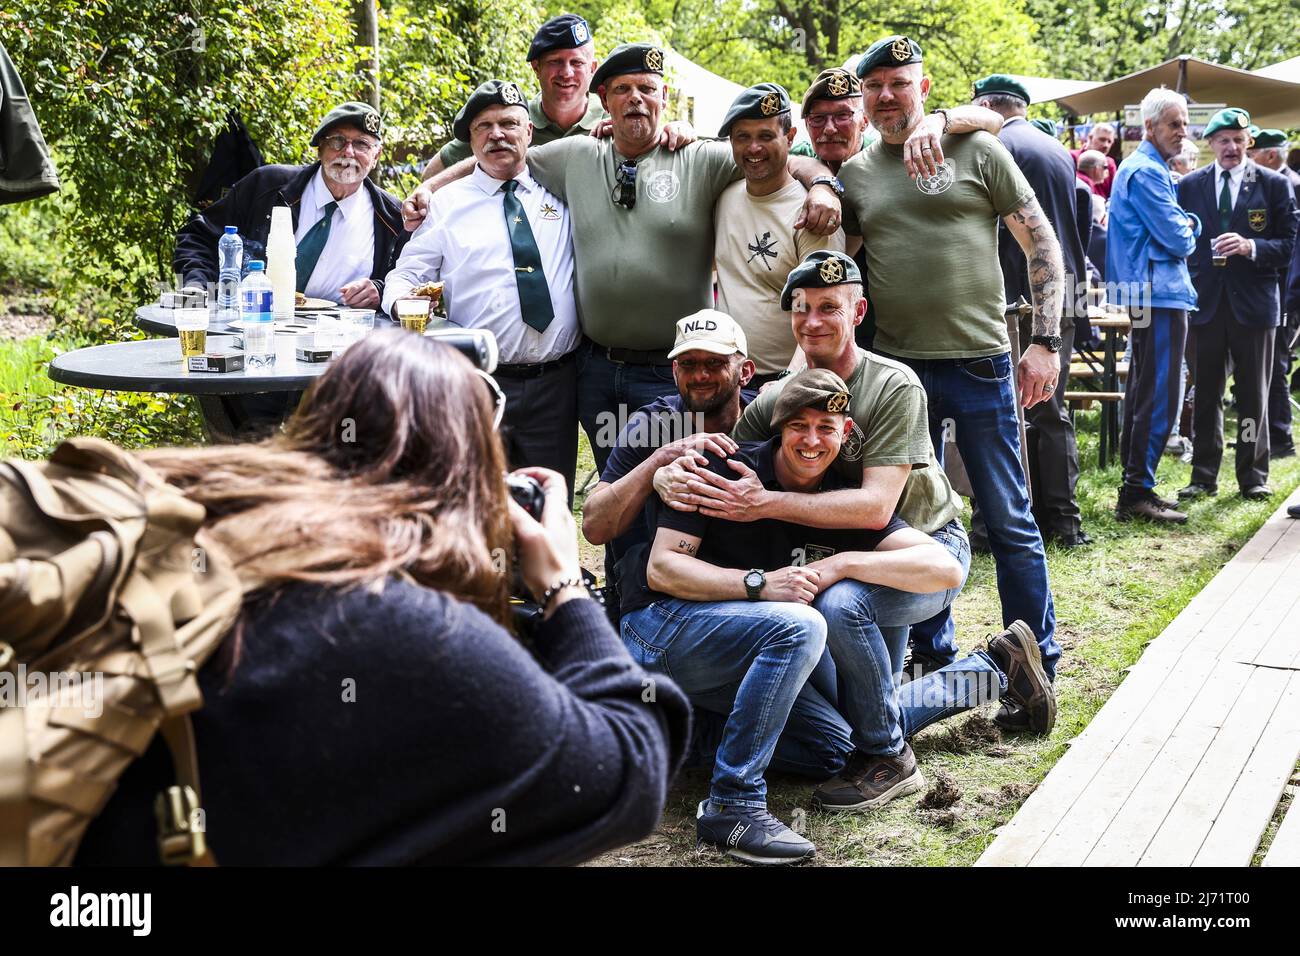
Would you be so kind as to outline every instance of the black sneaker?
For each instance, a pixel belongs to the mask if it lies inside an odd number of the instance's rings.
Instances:
[[[1217,486],[1194,482],[1192,482],[1177,492],[1177,496],[1180,501],[1185,500],[1194,500],[1205,497],[1213,497],[1217,495]]]
[[[850,755],[840,773],[815,789],[812,800],[815,806],[825,810],[838,811],[861,811],[875,809],[896,798],[915,793],[923,789],[925,782],[909,744],[905,744],[904,749],[898,756],[873,756],[856,751]]]
[[[814,844],[800,836],[764,809],[729,806],[715,806],[705,799],[697,807],[697,843],[715,846],[727,856],[751,865],[783,865],[796,864],[812,857],[816,853]]]
[[[1002,699],[999,707],[993,719],[994,724],[1004,731],[1015,733],[1022,733],[1031,731],[1028,712],[1011,698],[1007,697]]]
[[[989,640],[988,653],[1007,676],[1007,696],[1023,707],[1028,716],[1030,730],[1038,734],[1047,735],[1055,724],[1056,704],[1053,686],[1047,678],[1041,659],[1041,650],[1031,629],[1022,621],[1016,620],[1007,630]]]

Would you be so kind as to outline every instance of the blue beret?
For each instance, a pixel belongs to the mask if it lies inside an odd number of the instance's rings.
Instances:
[[[1009,75],[1000,73],[990,75],[976,82],[973,86],[972,99],[976,99],[983,95],[998,94],[1014,96],[1027,104],[1031,101],[1027,89],[1020,81]]]
[[[864,78],[870,70],[879,67],[895,67],[924,62],[920,45],[906,36],[894,35],[876,41],[868,48],[859,61],[855,73],[860,78]]]
[[[729,136],[730,128],[735,121],[745,119],[763,119],[789,113],[791,108],[789,95],[782,86],[772,83],[760,83],[741,92],[730,107],[717,134],[720,139]]]
[[[1214,133],[1224,130],[1245,131],[1249,134],[1248,130],[1251,123],[1249,113],[1243,109],[1232,107],[1226,107],[1213,115],[1205,128],[1204,137],[1208,140]]]
[[[309,142],[312,147],[318,146],[321,140],[329,130],[338,125],[347,123],[382,139],[383,124],[381,114],[368,104],[352,101],[348,101],[332,109],[322,120]]]
[[[591,42],[590,28],[584,18],[574,14],[562,14],[545,22],[537,31],[528,50],[527,61],[534,61],[544,54],[556,50],[575,49]]]
[[[470,142],[470,129],[473,119],[486,108],[496,105],[517,106],[527,109],[527,105],[520,87],[516,83],[494,79],[484,82],[472,94],[456,116],[453,125],[454,135],[463,142]]]
[[[853,259],[842,252],[831,250],[818,250],[811,253],[790,272],[781,294],[781,308],[785,311],[791,311],[794,291],[801,288],[824,288],[847,283],[862,284],[861,272]]]
[[[591,87],[593,91],[615,77],[630,74],[650,73],[663,75],[665,62],[664,52],[661,48],[645,43],[621,44],[608,55],[599,65],[592,78]]]

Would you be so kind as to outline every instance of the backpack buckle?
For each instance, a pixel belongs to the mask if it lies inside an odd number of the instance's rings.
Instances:
[[[170,866],[187,865],[207,853],[204,831],[202,826],[203,812],[199,805],[197,796],[191,787],[175,785],[168,788],[157,796],[154,807],[158,825],[158,842],[162,864]]]

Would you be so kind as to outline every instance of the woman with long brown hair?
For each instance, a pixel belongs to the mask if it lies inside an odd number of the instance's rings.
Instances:
[[[466,358],[435,341],[392,330],[373,334],[349,349],[313,388],[281,434],[259,444],[142,452],[149,465],[207,509],[206,529],[236,563],[245,595],[241,616],[219,652],[199,674],[206,705],[194,716],[209,844],[222,864],[571,863],[641,837],[655,826],[688,732],[688,705],[675,686],[634,666],[600,609],[580,584],[576,530],[560,475],[528,468],[546,495],[540,524],[509,498],[492,394]],[[77,863],[155,863],[152,797],[171,782],[167,749],[157,742],[123,777],[118,791],[87,832]],[[509,570],[516,551],[523,582],[545,608],[531,651],[508,631]]]

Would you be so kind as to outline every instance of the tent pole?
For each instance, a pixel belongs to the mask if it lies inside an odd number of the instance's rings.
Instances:
[[[1188,58],[1186,54],[1179,57],[1179,66],[1176,92],[1185,95],[1188,87],[1187,78],[1187,68]]]

